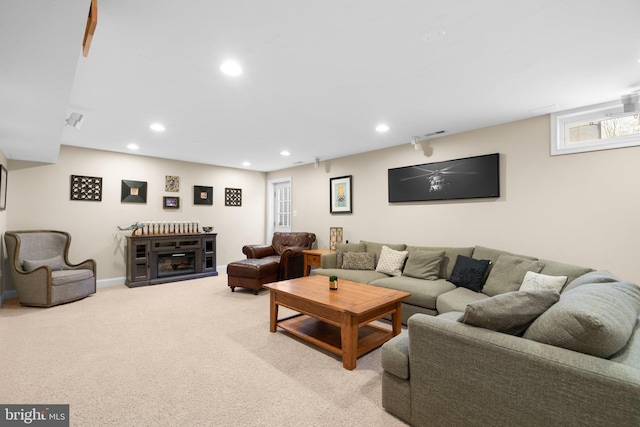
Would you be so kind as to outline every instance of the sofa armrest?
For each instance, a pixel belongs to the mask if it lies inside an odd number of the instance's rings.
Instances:
[[[303,268],[304,260],[302,251],[308,249],[305,247],[296,246],[294,247],[286,247],[282,252],[280,256],[279,277],[280,280],[292,279],[303,275]]]
[[[287,247],[282,251],[281,256],[282,257],[292,257],[303,256],[302,250],[307,250],[307,248],[306,247],[296,246],[294,247]]]
[[[76,264],[72,264],[67,262],[67,265],[68,269],[85,269],[93,271],[95,277],[96,273],[96,261],[92,259],[87,259],[89,260],[85,260],[80,263]]]
[[[10,271],[13,284],[17,292],[20,301],[27,304],[44,306],[48,305],[50,300],[51,276],[51,269],[46,266],[41,266],[29,272],[19,269],[13,269]]]
[[[640,418],[640,370],[608,360],[436,317],[417,314],[408,320],[411,400],[411,420],[413,424],[453,425],[464,424],[490,425],[498,422],[511,425],[564,425],[569,424],[594,425],[638,425]]]
[[[337,268],[337,256],[335,251],[333,252],[323,253],[321,256],[321,268],[326,269],[333,269]]]
[[[249,258],[263,258],[269,256],[275,255],[275,249],[270,245],[245,245],[242,250],[249,260]]]

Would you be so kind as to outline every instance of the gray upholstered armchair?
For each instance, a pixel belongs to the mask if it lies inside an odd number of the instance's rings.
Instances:
[[[20,301],[23,305],[47,307],[80,299],[96,292],[96,264],[94,260],[86,260],[78,264],[71,264],[68,259],[68,252],[71,238],[68,232],[45,230],[35,231],[9,231],[5,233],[5,241],[7,249],[9,278],[15,287]]]

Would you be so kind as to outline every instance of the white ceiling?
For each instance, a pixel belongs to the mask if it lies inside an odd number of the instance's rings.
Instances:
[[[90,0],[2,0],[0,7],[0,147],[9,159],[56,162],[60,144],[128,153],[127,144],[136,142],[142,155],[241,168],[243,160],[251,162],[250,170],[269,171],[383,148],[409,143],[413,137],[443,130],[450,134],[531,117],[549,112],[617,99],[622,95],[640,89],[640,2],[636,0],[458,0],[334,0],[312,1],[288,0],[183,1],[157,0],[99,0],[98,24],[88,58],[81,57],[81,44]],[[226,58],[237,59],[245,72],[234,79],[218,71]],[[63,124],[71,111],[85,115],[79,131]],[[148,130],[152,122],[161,121],[168,130],[160,134]],[[388,133],[380,134],[374,129],[382,121],[390,126]],[[292,153],[288,158],[278,154],[285,149]]]

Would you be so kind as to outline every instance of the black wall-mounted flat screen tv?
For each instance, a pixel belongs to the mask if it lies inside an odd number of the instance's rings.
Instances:
[[[388,174],[388,199],[390,203],[424,201],[482,198],[500,197],[499,153],[446,161],[389,169]]]

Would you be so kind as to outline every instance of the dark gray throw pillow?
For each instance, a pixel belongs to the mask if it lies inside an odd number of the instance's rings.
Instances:
[[[472,290],[479,293],[482,289],[486,273],[491,263],[489,260],[480,260],[468,257],[458,254],[454,268],[449,281],[459,287],[464,287]]]
[[[512,335],[521,335],[526,331],[530,324],[557,302],[560,298],[559,292],[552,290],[538,290],[534,291],[521,291],[509,292],[469,304],[467,306],[464,313],[458,320],[460,322]]]

